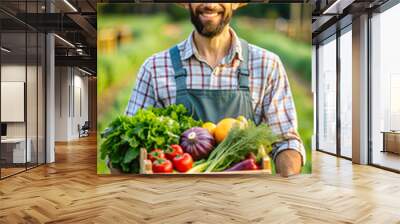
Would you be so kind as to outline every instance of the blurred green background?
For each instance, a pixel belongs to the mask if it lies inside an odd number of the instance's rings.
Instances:
[[[98,14],[97,18],[98,30],[98,128],[100,132],[117,116],[124,113],[133,88],[135,84],[136,74],[144,61],[154,53],[167,49],[187,38],[193,29],[188,11],[176,4],[104,4],[98,4]],[[311,173],[311,139],[313,131],[313,100],[311,90],[311,8],[306,4],[250,4],[236,11],[231,21],[231,25],[238,35],[249,42],[273,52],[280,56],[287,71],[297,111],[299,131],[307,153],[307,162],[303,169],[303,173]],[[97,169],[99,174],[109,173],[107,166],[98,153],[98,164]]]

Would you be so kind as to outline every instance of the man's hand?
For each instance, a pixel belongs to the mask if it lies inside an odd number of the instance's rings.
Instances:
[[[288,149],[281,152],[277,155],[276,161],[275,166],[276,164],[276,172],[280,174],[281,176],[286,177],[293,175],[299,174],[301,170],[302,158],[301,154],[297,151],[292,149]]]

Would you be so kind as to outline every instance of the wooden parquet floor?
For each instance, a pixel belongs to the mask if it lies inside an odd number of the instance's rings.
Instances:
[[[165,223],[336,223],[400,223],[400,175],[368,166],[352,165],[350,161],[340,159],[321,153],[314,153],[313,174],[294,177],[287,179],[271,176],[211,177],[167,177],[97,176],[96,171],[96,145],[94,137],[67,144],[57,145],[56,163],[40,167],[7,179],[0,181],[0,223]]]

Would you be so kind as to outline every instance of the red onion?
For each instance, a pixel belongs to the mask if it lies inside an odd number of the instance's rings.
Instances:
[[[194,160],[199,160],[203,158],[206,158],[213,149],[215,144],[215,141],[213,137],[208,131],[209,130],[199,127],[194,127],[192,128],[187,130],[181,135],[180,144],[183,150],[188,153],[192,156]]]
[[[224,170],[227,171],[233,171],[250,170],[255,170],[259,169],[253,158],[249,158],[249,159],[244,160],[236,164],[228,169]]]

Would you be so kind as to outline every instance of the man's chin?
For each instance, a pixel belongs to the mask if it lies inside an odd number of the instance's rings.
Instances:
[[[204,30],[201,32],[199,32],[200,35],[204,37],[211,38],[218,36],[221,32],[211,31],[204,31]]]
[[[198,32],[202,35],[206,37],[213,37],[218,35],[222,32],[223,28],[220,28],[219,25],[209,24],[205,25],[207,26],[203,26],[203,28],[201,32]]]
[[[195,16],[197,17],[192,17],[192,22],[195,26],[199,34],[205,37],[210,38],[217,36],[223,31],[226,24],[222,24],[224,23],[223,18],[219,14],[218,17],[212,19],[208,18],[206,19],[199,15]]]

